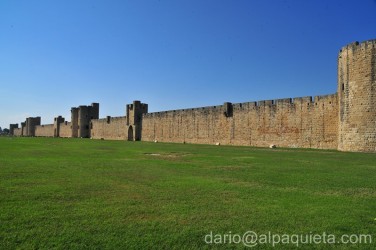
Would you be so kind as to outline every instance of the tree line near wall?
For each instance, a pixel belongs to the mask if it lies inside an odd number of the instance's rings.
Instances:
[[[0,135],[8,135],[9,133],[9,129],[5,128],[3,130],[0,126]]]

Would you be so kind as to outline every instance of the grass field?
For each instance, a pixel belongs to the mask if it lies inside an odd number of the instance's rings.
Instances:
[[[373,249],[376,245],[376,154],[348,153],[329,151],[293,149],[267,149],[243,147],[156,143],[76,139],[42,138],[18,138],[0,137],[0,249],[54,249],[206,249],[243,248],[243,244],[214,244],[213,239],[225,234],[229,236],[244,233],[251,230],[259,234],[271,233],[278,234],[333,234],[339,237],[344,234],[372,234],[373,244],[320,244],[300,245],[304,249],[354,249]],[[277,249],[296,248],[294,244],[285,245],[277,244]],[[272,248],[270,244],[258,244],[256,249]],[[205,243],[205,237],[207,241],[212,240],[212,244]]]

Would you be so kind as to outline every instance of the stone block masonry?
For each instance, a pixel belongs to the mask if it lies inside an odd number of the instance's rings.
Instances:
[[[222,105],[206,107],[148,113],[148,105],[137,101],[127,105],[124,117],[109,117],[99,119],[99,103],[94,103],[89,106],[79,106],[71,109],[71,122],[67,122],[64,118],[60,116],[54,119],[54,124],[40,125],[40,117],[28,118],[18,129],[18,124],[10,124],[12,135],[19,136],[89,137],[95,139],[158,141],[165,142],[255,146],[267,147],[273,144],[282,147],[305,148],[336,149],[346,151],[355,151],[376,152],[376,39],[360,43],[353,43],[341,48],[338,58],[338,93],[323,96],[291,98],[241,103],[234,103],[226,102]]]
[[[224,105],[200,108],[168,111],[144,114],[142,120],[142,140],[149,141],[210,144],[242,145],[268,147],[271,143],[284,147],[301,147],[333,149],[337,147],[337,118],[338,114],[337,95],[333,95],[301,98],[273,100],[233,104],[225,103]]]
[[[360,44],[357,42],[350,44],[342,48],[338,56],[338,85],[339,105],[340,109],[339,116],[339,136],[338,149],[345,151],[376,151],[376,46],[376,40],[371,40]]]
[[[108,116],[107,118],[101,119],[96,119],[91,121],[91,137],[94,139],[103,139],[101,138],[116,140],[128,140],[128,129],[126,121],[126,117],[112,117]]]
[[[59,137],[67,138],[72,137],[72,126],[71,122],[70,122],[64,121],[66,122],[60,123],[60,129],[58,138]]]
[[[47,125],[41,125],[35,126],[35,135],[33,136],[48,137],[53,137],[54,135],[54,124],[49,124]]]

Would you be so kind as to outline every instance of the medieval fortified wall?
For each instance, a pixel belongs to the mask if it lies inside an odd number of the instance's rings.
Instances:
[[[18,124],[10,124],[10,130],[13,135],[20,136],[77,137],[99,139],[156,141],[165,142],[215,144],[260,146],[264,147],[273,144],[282,147],[293,147],[335,149],[346,151],[357,151],[376,152],[376,39],[360,43],[356,42],[343,47],[340,51],[338,57],[338,93],[323,96],[292,98],[232,104],[226,101],[223,105],[216,106],[148,113],[148,105],[137,101],[126,106],[126,116],[99,118],[99,103],[94,103],[89,106],[79,106],[71,109],[71,122],[67,122],[62,116],[55,117],[53,124],[41,125],[41,117],[29,117],[18,128]]]

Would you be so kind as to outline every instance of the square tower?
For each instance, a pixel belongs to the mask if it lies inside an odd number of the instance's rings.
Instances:
[[[18,128],[18,124],[10,124],[9,129],[9,133],[10,135],[14,135],[14,129],[17,129]]]
[[[128,130],[128,140],[131,141],[136,141],[141,140],[142,122],[142,115],[148,112],[148,104],[142,103],[139,101],[133,101],[133,104],[128,104],[126,107],[126,114],[127,120],[126,118]]]
[[[74,107],[71,110],[72,135],[72,137],[74,137],[89,138],[91,133],[90,128],[90,121],[93,119],[98,119],[99,117],[99,103],[93,103],[89,106],[80,105],[78,108]]]
[[[22,134],[25,136],[35,136],[35,126],[40,125],[41,125],[41,117],[28,117],[30,118],[26,118],[26,124],[25,122],[26,129],[26,133]]]

